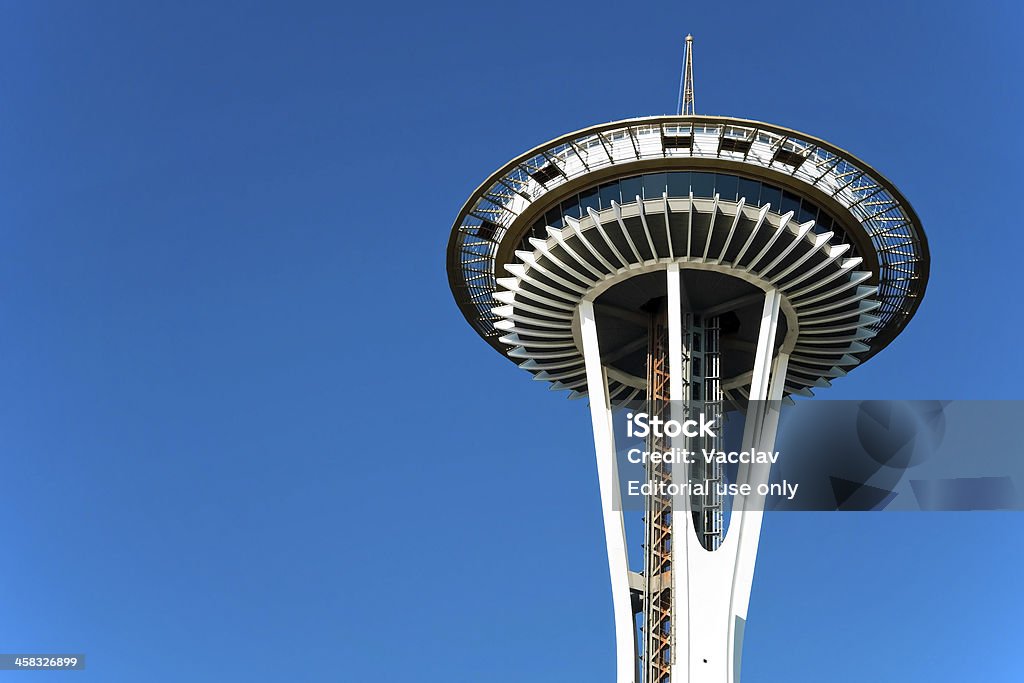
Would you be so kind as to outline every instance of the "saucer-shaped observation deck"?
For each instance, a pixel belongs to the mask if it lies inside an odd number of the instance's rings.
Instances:
[[[489,177],[466,202],[452,228],[446,256],[450,287],[465,318],[488,343],[540,379],[580,396],[587,390],[577,308],[582,297],[591,297],[609,322],[602,331],[611,399],[621,401],[643,394],[647,328],[644,307],[664,293],[664,278],[654,275],[669,263],[679,263],[690,311],[722,319],[722,348],[730,347],[722,386],[734,399],[746,393],[763,292],[776,288],[782,294],[779,350],[790,354],[785,392],[807,394],[864,361],[889,343],[907,324],[921,302],[928,276],[928,245],[917,214],[891,182],[858,158],[822,140],[785,128],[747,120],[707,116],[657,116],[613,122],[570,133],[518,156]]]

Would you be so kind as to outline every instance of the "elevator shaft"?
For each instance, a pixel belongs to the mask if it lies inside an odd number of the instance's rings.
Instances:
[[[673,503],[671,496],[661,494],[673,480],[672,465],[660,461],[647,464],[647,480],[654,485],[646,501],[645,518],[643,629],[643,645],[641,649],[641,680],[645,683],[671,683],[673,634],[672,623],[672,574],[673,552],[672,525]],[[701,414],[718,425],[722,425],[722,400],[719,320],[686,311],[682,316],[683,360],[685,395],[680,415],[685,419],[695,419]],[[686,508],[690,513],[696,537],[704,549],[713,551],[719,547],[724,535],[723,502],[717,486],[723,479],[722,465],[716,462],[708,463],[697,457],[697,463],[676,473],[676,484],[684,474],[693,484],[702,484],[701,493],[691,495]],[[649,416],[669,420],[672,416],[669,389],[670,378],[668,314],[666,302],[662,299],[651,307],[647,361],[647,411]],[[715,437],[690,437],[672,442],[661,433],[652,431],[646,443],[648,452],[664,452],[676,445],[699,455],[705,449],[719,450],[721,429]]]
[[[645,516],[645,585],[643,611],[644,644],[642,650],[642,682],[670,683],[672,634],[671,627],[672,592],[670,575],[672,558],[671,533],[672,498],[661,493],[672,480],[671,464],[660,462],[648,464],[647,475],[648,481],[658,486],[651,487],[652,494],[647,497]],[[668,418],[670,412],[669,389],[669,347],[667,311],[663,300],[651,314],[647,366],[647,412],[650,417]],[[649,452],[668,450],[669,445],[665,437],[652,431],[647,443]]]

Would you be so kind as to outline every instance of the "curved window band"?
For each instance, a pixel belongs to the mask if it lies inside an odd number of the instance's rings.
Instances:
[[[744,196],[747,205],[761,206],[770,202],[772,212],[780,215],[793,211],[795,220],[800,223],[815,221],[814,232],[820,234],[832,231],[834,235],[830,241],[834,244],[850,244],[853,256],[853,247],[839,223],[814,203],[795,194],[770,184],[729,174],[692,171],[654,173],[632,176],[589,188],[565,200],[558,206],[551,209],[535,223],[521,242],[520,249],[529,250],[528,237],[547,238],[546,227],[563,228],[565,215],[577,218],[586,217],[588,207],[598,211],[611,207],[612,200],[621,204],[633,203],[638,195],[645,199],[661,198],[666,191],[669,197],[688,197],[691,191],[695,197],[712,198],[717,192],[722,200],[735,201]]]

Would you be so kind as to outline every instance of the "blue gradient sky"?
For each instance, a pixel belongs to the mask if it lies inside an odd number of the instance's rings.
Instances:
[[[697,112],[748,117],[790,126],[847,148],[891,178],[914,204],[932,241],[933,273],[927,297],[913,324],[888,350],[826,392],[830,398],[1020,398],[1018,250],[1024,245],[1015,212],[1021,189],[1020,9],[1016,3],[662,3],[395,3],[0,2],[0,651],[87,652],[88,671],[52,675],[82,681],[612,681],[611,609],[587,411],[529,378],[475,337],[449,298],[443,252],[452,219],[476,185],[507,159],[563,132],[614,119],[673,111],[683,34],[696,35]],[[767,519],[747,630],[743,682],[1019,681],[1023,514],[787,515]]]

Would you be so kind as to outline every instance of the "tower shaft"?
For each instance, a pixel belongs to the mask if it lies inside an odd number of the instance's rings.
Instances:
[[[646,499],[645,530],[642,672],[642,681],[652,683],[670,683],[672,656],[672,497],[654,493]],[[681,315],[685,396],[682,409],[685,419],[693,419],[702,414],[717,424],[722,425],[722,393],[720,377],[720,326],[718,317],[705,318],[695,312],[686,312]],[[724,535],[723,502],[718,486],[723,480],[723,466],[717,462],[702,462],[685,473],[692,484],[699,485],[701,493],[694,493],[688,502],[696,537],[705,550],[714,551],[720,546]],[[665,301],[661,300],[651,315],[648,342],[647,367],[647,414],[665,420],[671,419],[668,315]],[[648,462],[647,477],[655,492],[663,491],[673,478],[671,466],[662,462]],[[692,437],[685,441],[685,449],[696,453],[721,449],[721,431],[717,437]],[[648,452],[665,452],[672,447],[671,440],[653,431],[646,443]]]
[[[678,261],[665,264],[667,297],[652,314],[648,308],[648,409],[661,418],[682,422],[700,417],[693,412],[713,411],[719,429],[701,430],[692,438],[682,429],[665,430],[666,438],[647,443],[648,449],[672,453],[671,467],[647,469],[647,478],[672,484],[646,500],[644,572],[629,571],[625,526],[618,482],[608,367],[604,363],[594,301],[584,296],[578,307],[580,337],[582,341],[608,554],[616,637],[617,683],[738,683],[740,656],[762,516],[757,497],[734,497],[728,533],[724,533],[720,498],[693,490],[694,479],[706,485],[721,477],[721,470],[708,469],[702,449],[716,448],[722,427],[720,382],[716,379],[720,338],[719,320],[691,312]],[[783,295],[771,288],[764,292],[743,426],[742,450],[770,450],[774,441],[780,403],[787,374],[789,352],[776,344]],[[739,467],[734,482],[754,492],[767,485],[771,465],[749,462]],[[635,616],[642,609],[644,618],[642,639],[638,637]],[[701,438],[710,431],[714,438]]]

